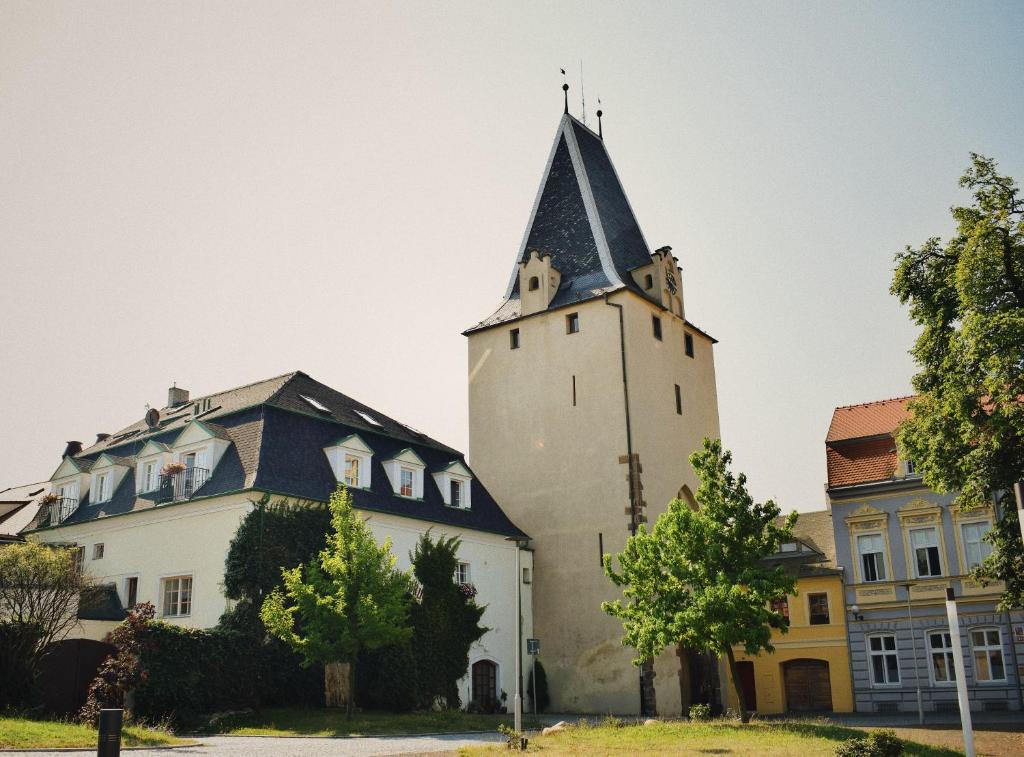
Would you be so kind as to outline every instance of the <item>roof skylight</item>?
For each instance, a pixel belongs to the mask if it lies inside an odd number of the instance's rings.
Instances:
[[[300,398],[302,399],[318,411],[326,413],[331,413],[330,409],[316,399],[309,396],[299,394]]]
[[[354,411],[363,419],[369,423],[376,426],[380,426],[382,425],[379,421],[369,414],[359,410]]]

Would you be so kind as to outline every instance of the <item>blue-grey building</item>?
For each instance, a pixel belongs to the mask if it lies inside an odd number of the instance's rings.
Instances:
[[[945,606],[946,587],[952,587],[957,598],[961,639],[972,711],[1024,710],[1021,682],[1024,671],[1024,613],[998,611],[996,607],[1003,584],[979,585],[967,575],[992,549],[983,538],[997,517],[993,508],[963,512],[953,505],[954,496],[929,491],[910,461],[899,459],[894,439],[895,428],[907,417],[907,397],[835,409],[826,442],[828,478],[827,491],[835,539],[837,562],[844,570],[855,709],[859,712],[917,712],[919,688],[924,711],[957,710],[955,673]]]

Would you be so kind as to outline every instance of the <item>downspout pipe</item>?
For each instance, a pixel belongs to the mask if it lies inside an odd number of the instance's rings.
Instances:
[[[625,345],[624,318],[624,307],[620,304],[611,302],[609,293],[605,293],[604,298],[605,304],[618,310],[618,314],[620,338],[620,352],[623,388],[627,451],[629,460],[628,467],[629,474],[628,478],[629,486],[630,505],[632,510],[635,504],[632,459],[633,451],[627,369]],[[637,525],[636,513],[634,512],[631,518],[630,529],[631,533],[635,536]]]
[[[632,535],[636,535],[637,525],[637,515],[635,508],[633,465],[633,452],[626,357],[625,346],[624,315],[624,309],[621,304],[611,302],[609,293],[605,293],[604,298],[605,305],[618,309],[620,344],[620,352],[623,388],[626,434],[628,461],[627,465],[629,489],[629,500],[632,513],[630,524],[630,531]],[[641,667],[638,678],[640,701],[640,715],[646,715],[643,668]]]

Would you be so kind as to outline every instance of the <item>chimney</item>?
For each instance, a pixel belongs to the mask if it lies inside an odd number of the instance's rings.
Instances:
[[[101,432],[96,434],[96,443],[98,444],[109,439],[111,435],[109,433],[105,433]]]
[[[62,457],[72,457],[82,451],[83,446],[81,441],[67,441],[65,450]]]
[[[189,401],[189,392],[187,389],[179,388],[175,385],[168,389],[168,407],[177,407],[186,403]]]

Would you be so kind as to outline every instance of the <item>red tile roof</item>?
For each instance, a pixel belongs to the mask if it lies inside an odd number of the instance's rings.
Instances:
[[[826,442],[849,440],[886,434],[891,436],[902,421],[910,415],[906,405],[914,396],[904,397],[836,408],[834,412],[826,440]]]
[[[898,462],[894,439],[884,438],[835,446],[828,446],[826,450],[829,488],[887,480],[894,476]]]

